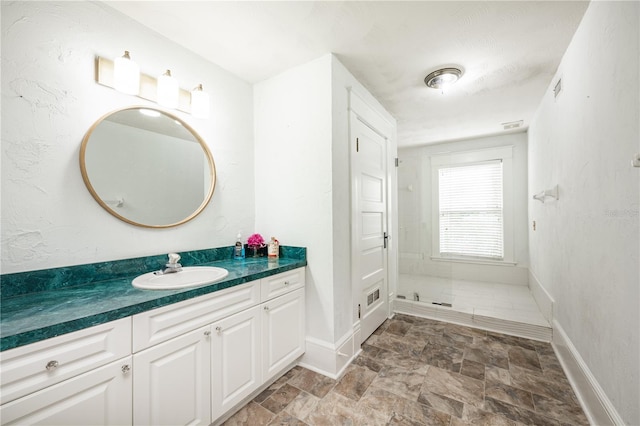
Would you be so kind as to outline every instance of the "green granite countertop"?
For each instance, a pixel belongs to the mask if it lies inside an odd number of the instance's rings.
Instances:
[[[14,294],[4,288],[1,302],[0,325],[0,350],[6,350],[125,317],[241,284],[286,271],[306,266],[306,249],[297,249],[304,254],[291,257],[282,257],[275,261],[268,261],[266,257],[240,260],[229,259],[186,263],[182,262],[184,266],[215,266],[227,269],[230,273],[225,279],[215,283],[194,288],[171,290],[143,290],[132,287],[131,281],[135,276],[158,269],[140,270],[134,274],[96,281],[87,279],[88,283],[69,285],[65,284],[38,286],[37,291],[25,292]],[[37,279],[30,278],[30,282],[37,283]],[[67,270],[61,275],[70,275]],[[28,280],[23,278],[22,285]]]

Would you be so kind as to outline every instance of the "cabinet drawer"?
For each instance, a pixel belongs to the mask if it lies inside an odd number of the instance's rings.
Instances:
[[[131,318],[124,318],[119,320],[56,337],[0,353],[0,400],[2,404],[57,383],[129,355],[131,351]]]
[[[122,425],[130,425],[132,416],[132,374],[124,369],[131,367],[131,356],[98,368],[6,404],[0,406],[0,416],[3,425],[63,425],[67,426],[76,425],[82,426],[87,425],[97,426]]]
[[[266,301],[304,286],[305,280],[305,268],[299,268],[294,270],[285,272],[261,279],[261,301]]]
[[[137,352],[143,349],[168,340],[250,307],[259,303],[260,295],[259,281],[253,281],[192,299],[142,313],[133,316],[133,352]]]

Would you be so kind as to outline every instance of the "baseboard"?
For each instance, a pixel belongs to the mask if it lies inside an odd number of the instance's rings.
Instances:
[[[305,352],[298,365],[331,378],[337,380],[343,375],[347,367],[360,352],[360,330],[359,325],[353,328],[334,344],[307,336]]]
[[[395,299],[393,306],[395,312],[427,318],[462,325],[500,333],[542,341],[550,342],[552,338],[552,330],[550,326],[528,324],[516,321],[495,318],[464,312],[457,311],[451,308],[403,299]]]
[[[625,423],[613,405],[579,353],[563,329],[557,321],[553,321],[553,348],[573,388],[590,423],[596,425],[624,425]]]
[[[550,294],[546,290],[541,284],[535,275],[529,270],[529,288],[542,314],[545,318],[550,324],[553,322],[553,311],[554,301]]]

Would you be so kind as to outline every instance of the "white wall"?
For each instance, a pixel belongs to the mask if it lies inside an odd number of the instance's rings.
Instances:
[[[548,203],[529,201],[529,216],[539,227],[529,235],[531,245],[530,266],[532,274],[555,300],[554,336],[565,335],[597,382],[626,424],[640,424],[639,328],[640,277],[639,228],[640,170],[631,166],[632,155],[640,151],[640,108],[639,47],[640,2],[591,2],[530,127],[529,134],[529,195],[558,183],[560,190],[560,200]],[[561,76],[563,89],[555,101],[552,88]]]
[[[351,289],[350,230],[350,189],[348,135],[348,87],[355,87],[391,121],[395,122],[334,56],[329,54],[308,63],[291,69],[279,75],[255,85],[254,94],[256,181],[256,229],[278,238],[284,244],[307,246],[307,337],[335,353],[336,346],[353,331],[353,298]],[[324,373],[335,374],[336,363],[326,363]]]
[[[526,285],[528,281],[527,188],[527,133],[513,133],[504,135],[479,138],[411,148],[402,148],[398,151],[400,162],[398,177],[400,256],[400,273],[429,275],[460,279],[498,282],[511,284]],[[517,266],[496,266],[465,263],[436,261],[431,260],[432,250],[432,186],[430,157],[434,155],[476,150],[501,146],[513,146],[514,238],[514,258]]]
[[[256,231],[263,233],[265,237],[276,236],[282,245],[307,246],[307,284],[306,288],[307,330],[308,335],[327,342],[334,342],[333,286],[332,162],[330,146],[331,136],[331,57],[327,55],[311,62],[291,69],[275,77],[256,84],[254,88],[255,144]]]
[[[254,185],[252,87],[234,76],[102,4],[89,2],[2,2],[2,271],[8,273],[218,246],[233,245],[237,231],[252,232],[255,218]],[[171,111],[194,128],[209,146],[217,168],[217,185],[212,201],[202,214],[190,222],[175,228],[159,230],[140,228],[121,222],[102,209],[93,199],[82,181],[78,160],[82,138],[94,121],[109,111],[136,104],[154,105],[139,98],[119,93],[95,82],[95,56],[110,58],[121,56],[125,49],[129,50],[145,74],[156,75],[168,67],[187,90],[202,82],[211,97],[211,118],[207,120],[196,119],[187,114]]]

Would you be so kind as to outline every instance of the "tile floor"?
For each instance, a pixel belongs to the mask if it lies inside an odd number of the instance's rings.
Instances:
[[[225,426],[246,425],[416,425],[589,425],[550,344],[406,315],[398,315],[385,322],[363,345],[363,351],[354,361],[340,380],[336,381],[301,367],[295,367],[225,422]]]
[[[407,300],[414,300],[414,293],[418,293],[420,301],[430,304],[432,302],[443,302],[452,304],[452,309],[461,312],[506,320],[523,322],[529,324],[543,326],[550,326],[540,311],[528,287],[524,286],[474,281],[455,280],[446,278],[422,275],[401,274],[398,287],[398,294],[406,297]]]

